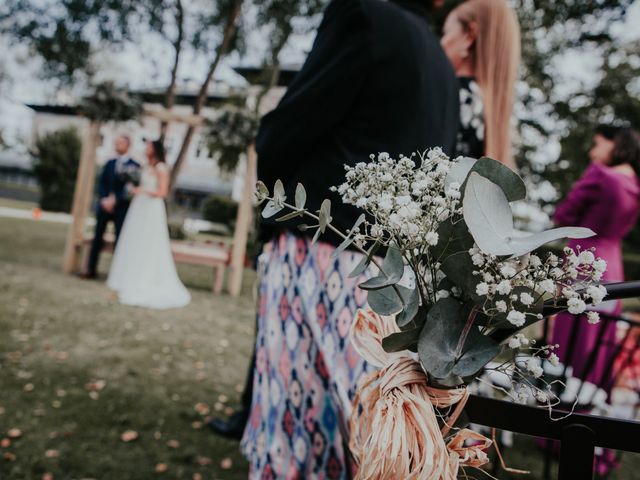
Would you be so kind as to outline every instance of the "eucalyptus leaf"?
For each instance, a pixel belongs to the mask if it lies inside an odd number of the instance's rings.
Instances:
[[[275,220],[278,222],[283,222],[294,218],[301,217],[303,216],[303,212],[299,211],[293,211],[280,217]]]
[[[367,298],[369,305],[374,311],[380,315],[385,316],[398,314],[405,306],[408,303],[407,300],[410,296],[410,290],[399,285],[395,285],[376,290],[369,291]]]
[[[420,305],[420,295],[417,287],[411,290],[410,289],[410,294],[405,300],[405,306],[403,310],[396,317],[396,321],[397,325],[401,328],[405,327],[411,323],[414,318],[418,313]]]
[[[466,296],[475,300],[482,298],[476,294],[476,285],[482,281],[471,273],[475,270],[471,257],[467,251],[463,251],[447,256],[441,264],[441,271],[445,274],[447,279],[459,287]]]
[[[421,332],[418,344],[418,352],[421,363],[428,373],[437,379],[446,379],[452,376],[468,377],[478,372],[501,351],[500,345],[489,337],[481,334],[477,327],[472,326],[469,330],[461,350],[458,353],[458,345],[467,321],[467,315],[462,304],[451,298],[446,298],[438,301],[429,312],[427,321]]]
[[[332,252],[331,257],[333,259],[337,258],[341,253],[353,243],[353,239],[350,235],[348,237],[344,239],[336,249]]]
[[[320,228],[318,228],[315,233],[312,239],[311,243],[312,245],[316,243],[320,236],[322,232]]]
[[[366,255],[364,255],[360,261],[349,275],[349,278],[355,278],[363,274],[371,262],[373,257],[381,245],[377,240],[369,249]]]
[[[593,231],[587,228],[579,227],[563,227],[527,236],[518,236],[513,227],[513,217],[507,197],[501,188],[491,181],[472,170],[468,177],[463,200],[463,215],[470,232],[478,246],[483,252],[500,256],[521,256],[547,243],[564,238],[587,238],[595,235]]]
[[[382,339],[382,345],[384,350],[389,353],[399,352],[405,350],[416,351],[421,328],[415,328],[410,330],[394,333]]]
[[[281,211],[284,207],[282,204],[278,203],[273,200],[270,200],[266,205],[262,212],[263,219],[264,218],[269,218]]]
[[[256,186],[256,196],[257,196],[259,200],[261,200],[265,197],[269,196],[269,191],[265,184],[261,181],[257,181]]]
[[[298,183],[296,188],[295,195],[295,204],[296,208],[301,209],[303,209],[306,203],[307,195],[306,191],[304,187],[301,183]]]
[[[274,188],[274,193],[273,197],[276,202],[283,203],[286,199],[285,190],[282,181],[278,179],[275,183]]]
[[[329,199],[325,199],[322,203],[319,212],[319,228],[322,233],[324,233],[327,227],[332,220],[330,213],[331,209],[331,203]]]
[[[453,183],[457,183],[460,185],[462,185],[466,179],[470,171],[473,166],[477,161],[476,159],[469,157],[463,157],[456,160],[450,169],[445,179],[445,186],[447,187]]]
[[[393,246],[389,246],[385,255],[379,275],[371,278],[359,285],[360,288],[367,290],[378,289],[398,283],[404,274],[404,264],[402,254],[398,248]]]
[[[475,172],[486,178],[499,186],[505,194],[509,202],[517,201],[526,198],[526,187],[524,182],[520,176],[503,163],[488,157],[482,157],[472,165],[470,172]]]

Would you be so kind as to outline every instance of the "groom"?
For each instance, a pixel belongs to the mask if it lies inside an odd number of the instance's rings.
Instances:
[[[258,157],[258,176],[270,189],[278,178],[284,182],[288,198],[292,198],[298,181],[306,187],[310,205],[330,195],[329,188],[344,180],[344,165],[370,161],[368,155],[386,151],[393,155],[404,154],[439,146],[452,155],[459,123],[458,86],[454,73],[427,21],[430,11],[442,5],[442,0],[332,0],[326,10],[314,44],[303,67],[293,80],[277,108],[263,118],[256,142]],[[249,414],[252,380],[251,369],[243,397],[243,408],[228,420],[214,419],[209,425],[217,434],[240,439]],[[360,212],[344,206],[335,194],[332,199],[333,224],[344,230],[351,227]],[[261,224],[261,236],[266,242],[280,230],[293,227],[268,219]]]
[[[100,253],[104,244],[103,237],[108,223],[112,221],[114,224],[117,242],[130,202],[126,190],[126,185],[124,175],[126,169],[137,169],[141,166],[128,155],[131,143],[130,137],[121,134],[115,141],[114,148],[117,155],[105,164],[99,179],[98,190],[99,200],[96,211],[96,221],[95,232],[88,261],[87,270],[82,277],[92,279],[97,277],[97,267]]]

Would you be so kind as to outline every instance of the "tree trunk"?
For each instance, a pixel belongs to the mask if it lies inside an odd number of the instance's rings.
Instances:
[[[202,84],[193,107],[193,114],[198,115],[206,104],[209,86],[216,70],[221,60],[229,51],[232,40],[237,28],[236,21],[239,16],[243,0],[235,0],[234,4],[229,13],[223,34],[222,40],[216,51],[216,54],[207,74],[206,78]],[[186,132],[177,158],[170,173],[169,192],[173,194],[177,177],[186,158],[192,140],[195,132],[195,126],[189,126]]]
[[[176,0],[176,21],[178,28],[177,36],[173,44],[175,54],[174,63],[171,72],[170,82],[165,95],[165,107],[168,111],[174,106],[177,86],[177,76],[182,47],[184,36],[184,12],[182,0]],[[159,139],[163,144],[164,142],[169,123],[166,121],[162,121],[160,127],[160,135]]]

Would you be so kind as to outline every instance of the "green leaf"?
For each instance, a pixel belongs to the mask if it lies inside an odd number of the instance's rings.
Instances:
[[[499,186],[505,194],[509,202],[521,200],[526,198],[526,187],[521,177],[507,166],[496,160],[486,157],[482,157],[471,166],[470,172],[475,172]]]
[[[276,219],[277,222],[283,222],[297,217],[301,217],[303,216],[303,212],[298,211],[294,211]]]
[[[281,211],[284,207],[283,205],[278,203],[273,200],[270,200],[266,205],[262,212],[262,213],[263,218],[269,218]]]
[[[367,297],[369,305],[377,314],[384,316],[398,314],[405,306],[408,303],[407,300],[410,296],[411,291],[404,287],[397,285],[393,286],[389,286],[378,290],[373,290],[369,292]]]
[[[319,228],[318,228],[315,233],[312,239],[311,243],[312,245],[316,243],[319,238],[320,234],[323,233],[321,229]]]
[[[361,275],[367,268],[371,262],[373,257],[381,245],[377,240],[370,248],[367,253],[367,254],[363,256],[361,260],[354,269],[349,275],[349,278],[355,278]]]
[[[476,326],[472,325],[460,352],[458,352],[458,345],[467,321],[467,316],[463,305],[451,298],[446,298],[438,301],[429,312],[427,321],[421,332],[418,344],[418,353],[422,364],[429,374],[438,379],[446,379],[451,376],[468,377],[478,372],[502,350],[499,344],[487,336],[481,334]]]
[[[460,217],[454,220],[446,220],[439,225],[437,232],[439,237],[438,244],[432,247],[430,251],[433,258],[438,259],[442,258],[448,253],[454,253],[468,250],[473,247],[474,241],[464,220]]]
[[[331,258],[334,259],[338,257],[341,253],[353,243],[353,238],[349,236],[343,240],[340,244],[333,252],[331,255]]]
[[[332,219],[330,214],[331,208],[331,203],[329,199],[325,199],[322,203],[319,212],[319,228],[322,233],[324,233],[327,226],[331,223]]]
[[[404,274],[404,264],[402,254],[398,248],[393,246],[389,246],[382,265],[381,270],[379,275],[371,278],[359,285],[360,288],[367,290],[378,289],[398,283]]]
[[[382,344],[383,348],[386,352],[391,353],[407,350],[416,351],[421,328],[415,328],[410,330],[394,333],[382,339]]]
[[[547,243],[564,238],[587,238],[596,234],[588,228],[578,227],[561,227],[527,236],[517,236],[513,227],[513,218],[510,205],[504,192],[499,186],[476,172],[472,171],[469,175],[463,199],[463,211],[464,219],[477,245],[483,252],[500,256],[520,256],[530,252]]]
[[[269,191],[265,184],[261,181],[257,181],[256,186],[256,196],[260,202],[264,200],[264,198],[269,196]]]
[[[274,193],[273,197],[275,201],[279,203],[283,203],[286,199],[286,197],[284,187],[282,181],[278,179],[275,183],[274,188]]]
[[[304,187],[301,183],[298,183],[296,188],[295,195],[295,204],[296,208],[301,209],[303,209],[306,203],[307,196],[306,191]]]
[[[410,291],[409,296],[405,300],[405,306],[401,313],[396,316],[396,321],[397,325],[401,328],[405,327],[410,324],[419,311],[420,302],[420,298],[419,289],[417,287]]]
[[[463,251],[448,256],[442,263],[441,269],[448,279],[460,288],[465,296],[479,301],[480,297],[476,294],[476,285],[482,281],[479,277],[472,274],[475,268],[468,252]]]

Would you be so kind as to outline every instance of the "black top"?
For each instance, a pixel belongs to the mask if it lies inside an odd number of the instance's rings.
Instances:
[[[466,156],[478,159],[485,155],[485,124],[483,103],[480,89],[474,78],[470,77],[459,77],[458,80],[460,87],[460,127],[457,140],[456,155]]]
[[[456,78],[437,38],[428,27],[423,0],[403,0],[396,3],[379,0],[333,0],[327,7],[314,44],[305,63],[276,109],[264,117],[256,141],[258,156],[258,177],[272,190],[275,180],[282,179],[290,201],[297,183],[301,182],[308,190],[308,206],[317,209],[324,198],[331,198],[333,223],[342,230],[349,228],[361,212],[353,207],[343,205],[338,195],[330,192],[329,188],[344,182],[344,165],[369,160],[371,154],[386,152],[396,156],[440,145],[449,154],[453,153],[459,124],[458,89]],[[273,235],[275,228],[283,228],[273,218],[263,221],[263,238]],[[297,231],[290,221],[285,227]],[[335,242],[336,238],[322,237]]]

